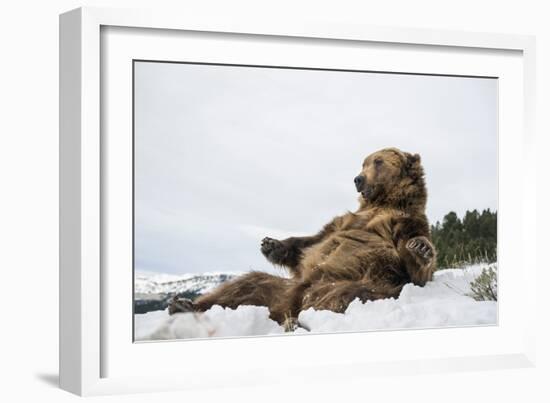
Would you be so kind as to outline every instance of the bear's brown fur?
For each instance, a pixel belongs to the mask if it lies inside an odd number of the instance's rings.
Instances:
[[[402,287],[409,282],[422,286],[431,279],[435,268],[435,250],[430,240],[429,226],[425,213],[427,194],[420,157],[394,148],[388,148],[373,153],[364,160],[361,172],[355,179],[356,190],[360,193],[358,210],[333,219],[316,235],[305,237],[293,237],[282,240],[264,238],[261,245],[261,251],[270,262],[287,268],[291,274],[289,279],[258,272],[252,272],[223,284],[212,292],[200,297],[193,303],[186,302],[187,310],[204,311],[217,304],[226,307],[235,308],[240,305],[268,306],[271,318],[281,323],[295,319],[300,311],[310,308],[343,312],[351,301],[357,298],[363,301],[399,296]],[[174,303],[170,311],[182,311],[174,308]]]

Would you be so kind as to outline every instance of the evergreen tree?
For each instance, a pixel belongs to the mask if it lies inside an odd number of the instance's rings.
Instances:
[[[461,220],[453,210],[444,216],[442,223],[438,222],[431,226],[432,237],[437,253],[437,264],[439,268],[449,267],[453,267],[481,262],[492,262],[496,261],[497,236],[497,212],[492,212],[488,209],[483,210],[481,214],[475,209],[472,211],[467,211]]]

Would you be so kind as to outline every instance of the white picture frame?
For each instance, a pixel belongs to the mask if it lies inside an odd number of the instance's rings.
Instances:
[[[382,373],[393,374],[534,366],[534,318],[525,313],[535,312],[535,285],[524,279],[535,275],[535,244],[525,236],[535,233],[535,170],[535,147],[533,127],[535,78],[534,69],[534,38],[530,36],[339,25],[321,22],[301,24],[256,20],[217,21],[145,10],[123,10],[96,8],[82,8],[60,15],[60,384],[62,388],[80,395],[124,393],[267,383],[311,379],[338,379]],[[104,121],[114,103],[110,97],[106,108],[105,94],[115,94],[126,109],[131,95],[126,87],[103,80],[104,57],[139,58],[131,54],[133,47],[112,40],[108,45],[119,52],[109,53],[102,33],[109,27],[126,30],[123,35],[133,37],[142,29],[140,48],[170,53],[178,39],[178,33],[192,32],[195,38],[212,33],[222,36],[250,38],[259,43],[263,40],[299,41],[303,46],[315,41],[334,48],[348,44],[373,44],[396,47],[395,54],[384,63],[395,63],[391,71],[451,74],[502,72],[501,100],[499,159],[501,170],[499,196],[499,235],[499,269],[499,326],[479,329],[424,330],[307,336],[195,341],[180,343],[142,343],[139,348],[125,336],[127,329],[118,331],[114,323],[124,323],[124,307],[114,302],[111,294],[120,282],[110,275],[107,253],[114,234],[104,235],[113,217],[104,213],[117,198],[107,183],[124,184],[125,176],[109,163],[106,148],[124,153],[129,143],[113,144],[102,136],[112,126]],[[521,296],[516,308],[506,303],[510,274],[506,264],[521,267]],[[145,362],[166,363],[157,373],[134,371],[132,357],[138,356]],[[185,353],[188,361],[194,363],[192,371],[169,365],[167,357]],[[214,357],[225,357],[232,365],[201,365],[199,357],[207,351]],[[418,64],[405,67],[403,55],[407,48],[426,54]],[[387,346],[405,339],[422,351],[398,350],[392,357]],[[355,347],[367,341],[376,341],[377,349],[357,355]],[[521,173],[505,167],[513,154],[523,160]],[[513,194],[502,179],[521,181],[522,192]],[[314,354],[321,343],[332,352],[319,361]],[[122,112],[116,119],[123,133],[127,132],[128,118]],[[446,348],[445,343],[451,340],[465,340],[465,348]],[[251,51],[244,48],[218,57],[227,59]],[[450,58],[439,62],[432,52],[448,53]],[[301,351],[291,359],[281,356],[280,351]],[[506,214],[507,207],[518,210],[518,217]],[[490,59],[508,53],[514,55],[509,59]],[[172,34],[149,37],[151,31]],[[124,233],[126,223],[120,222],[115,225]],[[336,370],[327,378],[327,366]],[[121,255],[128,245],[121,242]],[[336,351],[343,339],[346,346]],[[485,340],[476,345],[467,341]]]

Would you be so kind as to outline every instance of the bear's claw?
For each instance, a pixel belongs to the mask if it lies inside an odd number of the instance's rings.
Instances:
[[[407,248],[418,255],[426,259],[430,259],[434,256],[434,252],[433,247],[429,241],[424,237],[416,237],[409,240],[406,245]]]
[[[268,258],[274,253],[272,252],[281,251],[284,247],[281,241],[272,238],[266,237],[262,239],[261,246],[261,250],[262,254]]]
[[[170,301],[168,305],[168,310],[170,315],[177,313],[194,312],[195,310],[193,302],[190,299],[178,297],[176,294]]]

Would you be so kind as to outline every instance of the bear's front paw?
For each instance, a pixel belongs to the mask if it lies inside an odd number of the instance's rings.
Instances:
[[[273,263],[277,264],[281,262],[285,255],[285,251],[286,249],[284,245],[281,241],[272,238],[266,237],[261,241],[261,252],[267,259]]]
[[[434,248],[430,241],[424,236],[421,236],[410,239],[407,243],[406,246],[408,250],[409,250],[416,255],[427,260],[432,259],[435,255]]]

